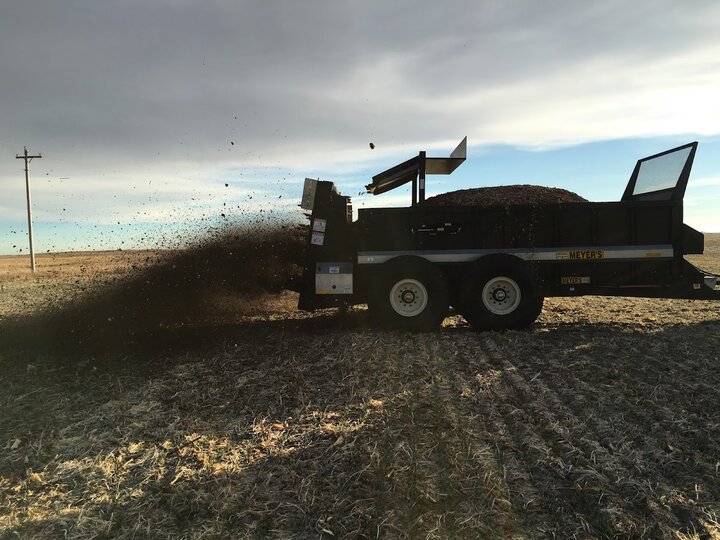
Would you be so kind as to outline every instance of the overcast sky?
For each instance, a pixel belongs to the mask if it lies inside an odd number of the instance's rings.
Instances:
[[[70,227],[191,220],[223,208],[292,207],[304,176],[344,179],[349,193],[368,181],[369,176],[423,149],[446,153],[467,134],[472,158],[494,160],[493,147],[538,152],[612,140],[690,140],[706,138],[711,143],[720,132],[720,2],[634,1],[449,1],[443,2],[306,0],[93,2],[23,0],[0,5],[0,252],[16,252],[25,214],[21,161],[14,158],[24,145],[44,158],[32,162],[34,209],[40,223],[58,223],[56,248],[75,245],[60,242]],[[710,186],[720,175],[717,159],[707,155],[705,183]],[[593,194],[590,186],[576,185],[574,191]],[[108,236],[130,233],[107,229]]]

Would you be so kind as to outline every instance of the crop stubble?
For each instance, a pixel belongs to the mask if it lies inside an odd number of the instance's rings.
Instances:
[[[620,537],[719,538],[720,452],[718,305],[708,302],[607,298],[550,299],[532,331],[474,333],[457,317],[448,318],[441,332],[421,335],[377,331],[361,308],[340,316],[329,310],[309,315],[294,311],[295,293],[264,294],[247,307],[241,294],[226,294],[233,308],[195,309],[196,318],[157,327],[154,340],[57,351],[23,346],[3,347],[0,404],[0,529],[7,537],[126,538],[271,537]],[[3,278],[4,294],[12,294],[19,283],[40,295],[47,276]],[[707,254],[695,261],[711,270],[720,271],[719,238],[709,236]],[[75,273],[48,276],[73,288]],[[222,289],[211,298],[222,302]],[[103,283],[116,283],[104,273]]]

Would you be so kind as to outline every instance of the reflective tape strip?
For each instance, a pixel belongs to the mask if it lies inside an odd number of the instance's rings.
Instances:
[[[483,256],[493,254],[510,254],[525,260],[536,261],[582,262],[604,260],[662,258],[672,258],[674,254],[672,245],[641,245],[637,246],[606,246],[550,248],[540,248],[530,249],[526,248],[496,249],[442,250],[418,250],[358,252],[358,264],[381,264],[399,256],[417,256],[436,263],[453,263],[472,262]]]

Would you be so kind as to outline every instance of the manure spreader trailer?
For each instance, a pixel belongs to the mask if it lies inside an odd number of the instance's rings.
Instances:
[[[450,174],[466,159],[466,138],[447,158],[427,157],[425,152],[373,177],[366,190],[376,196],[411,182],[413,199],[410,207],[359,209],[357,221],[352,220],[351,198],[340,194],[332,182],[306,179],[301,207],[310,212],[310,229],[298,308],[306,310],[366,303],[373,317],[386,326],[409,330],[429,330],[441,323],[451,305],[477,329],[516,329],[528,326],[539,316],[545,297],[592,295],[696,299],[720,299],[719,277],[697,268],[684,259],[685,254],[703,254],[704,235],[683,223],[683,200],[697,146],[694,142],[638,160],[620,202],[591,202],[441,206],[425,204],[425,177],[430,174]]]

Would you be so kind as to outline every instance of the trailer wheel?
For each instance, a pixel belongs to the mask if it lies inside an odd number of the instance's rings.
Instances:
[[[539,293],[536,281],[526,264],[521,260],[509,255],[493,255],[478,260],[468,272],[463,285],[460,312],[472,326],[480,330],[519,329],[529,327],[541,313],[544,298]]]
[[[431,263],[423,259],[415,257],[402,257],[388,262],[385,268],[379,269],[382,273],[378,281],[378,285],[369,306],[382,324],[391,328],[414,331],[427,331],[438,327],[447,314],[449,303],[449,295],[446,281],[442,272]]]

